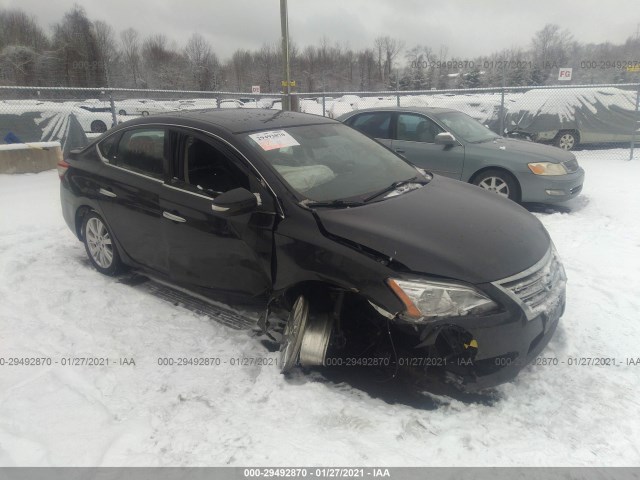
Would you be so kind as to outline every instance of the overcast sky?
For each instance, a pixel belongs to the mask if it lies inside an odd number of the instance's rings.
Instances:
[[[483,0],[395,0],[289,0],[289,21],[291,38],[299,45],[318,44],[321,37],[327,37],[332,44],[337,41],[356,49],[372,46],[375,36],[384,35],[402,39],[407,47],[425,43],[437,52],[443,44],[448,47],[449,55],[470,58],[508,47],[528,47],[532,36],[547,23],[556,23],[570,30],[576,40],[586,43],[621,43],[636,33],[640,19],[640,0],[535,0],[531,1]],[[107,21],[118,31],[132,27],[144,35],[163,33],[182,47],[193,32],[199,32],[208,38],[221,59],[228,58],[236,48],[256,49],[265,43],[279,42],[280,36],[279,0],[56,0],[0,0],[0,7],[19,8],[37,17],[41,24],[48,27],[59,20],[75,1],[84,7],[90,19]]]

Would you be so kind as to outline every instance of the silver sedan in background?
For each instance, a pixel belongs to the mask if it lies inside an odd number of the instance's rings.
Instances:
[[[350,112],[337,119],[373,138],[403,156],[416,166],[431,172],[474,184],[518,202],[545,203],[556,203],[566,201],[577,196],[583,188],[584,172],[573,153],[554,147],[521,140],[500,137],[483,125],[464,113],[451,109],[420,107],[369,108]]]

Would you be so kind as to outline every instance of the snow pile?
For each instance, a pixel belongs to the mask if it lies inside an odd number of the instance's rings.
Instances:
[[[640,415],[640,366],[627,365],[624,359],[640,357],[636,339],[640,338],[640,224],[638,220],[640,161],[626,162],[627,150],[576,152],[587,176],[583,194],[569,204],[572,213],[536,214],[548,228],[567,270],[567,309],[556,334],[542,355],[565,363],[528,366],[513,383],[496,388],[494,404],[464,403],[447,397],[426,396],[424,405],[433,409],[386,403],[348,385],[325,382],[320,375],[282,377],[275,366],[160,366],[157,361],[168,357],[277,358],[246,331],[237,331],[155,297],[140,289],[97,274],[89,265],[82,245],[74,239],[61,218],[56,171],[33,175],[0,176],[0,358],[22,357],[135,359],[135,365],[85,366],[0,366],[0,465],[152,466],[179,465],[477,465],[637,465],[640,461]],[[568,358],[615,357],[619,366],[568,365]]]

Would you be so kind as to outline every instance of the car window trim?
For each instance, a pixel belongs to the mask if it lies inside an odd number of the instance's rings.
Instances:
[[[170,189],[202,198],[209,200],[211,202],[212,202],[216,199],[214,197],[205,195],[190,191],[185,188],[182,188],[165,182],[163,185],[164,186]]]
[[[232,144],[223,138],[215,134],[199,128],[195,127],[166,123],[146,123],[139,126],[154,126],[173,127],[196,131],[220,141],[229,147],[238,155],[240,159],[245,161],[259,178],[261,183],[271,194],[273,198],[280,217],[284,219],[285,215],[279,198],[269,183],[251,161]],[[166,178],[161,180],[142,174],[125,169],[109,163],[101,154],[97,145],[111,136],[128,130],[124,128],[95,143],[96,151],[103,162],[107,165],[147,178],[166,184]],[[166,170],[165,175],[169,172]]]
[[[409,109],[411,107],[407,107],[406,111],[403,107],[401,111],[393,109],[392,112],[394,119],[392,125],[390,126],[391,130],[391,139],[380,139],[382,140],[403,141],[412,142],[409,140],[399,140],[397,137],[397,119],[400,114],[405,114],[409,113],[419,115],[432,121],[446,132],[452,134],[457,142],[458,146],[464,146],[464,144],[459,140],[457,136],[435,117],[433,117],[425,113]],[[359,112],[348,118],[350,119],[354,118],[364,113],[373,113],[371,112],[382,113],[387,110],[367,110],[365,111]],[[414,142],[415,143],[428,143],[426,142]],[[431,145],[436,143],[432,143]]]
[[[172,131],[180,137],[177,143],[178,147],[176,154],[178,165],[179,167],[182,162],[183,174],[185,177],[187,174],[188,165],[184,165],[185,159],[185,152],[186,140],[190,137],[197,139],[208,144],[210,147],[215,149],[221,153],[229,163],[234,164],[240,163],[236,167],[244,175],[250,176],[254,174],[253,169],[244,164],[240,158],[234,158],[234,151],[229,155],[213,141],[200,133],[189,132],[187,127],[180,130],[179,128]],[[170,165],[169,177],[177,178],[172,170],[173,165]],[[188,184],[184,178],[181,180]]]
[[[113,164],[103,156],[100,150],[99,145],[103,143],[108,139],[117,135],[120,135],[115,144],[119,147],[119,143],[122,141],[122,137],[127,130],[126,128],[109,135],[95,144],[96,151],[103,163],[111,167],[119,169],[123,171],[130,172],[136,175],[159,182],[163,182],[166,180],[167,166],[167,159],[163,157],[163,166],[162,179],[155,178],[147,174],[142,173]],[[139,128],[133,127],[131,130],[143,129],[144,125]],[[166,134],[163,142],[167,142]],[[110,148],[115,148],[115,145]],[[166,148],[166,144],[165,146],[162,148]]]
[[[154,181],[158,183],[163,183],[165,182],[164,178],[159,179],[151,176],[128,169],[119,166],[111,163],[108,159],[103,156],[100,150],[99,145],[108,138],[117,135],[121,131],[115,132],[99,142],[95,143],[95,149],[97,153],[103,164],[109,167],[116,169],[133,174],[146,179]],[[164,177],[164,172],[162,176]]]

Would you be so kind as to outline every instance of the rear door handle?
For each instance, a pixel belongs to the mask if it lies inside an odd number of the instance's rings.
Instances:
[[[99,188],[99,193],[105,196],[113,198],[116,198],[117,196],[115,193],[109,190],[103,188]]]
[[[405,150],[401,149],[395,149],[396,152],[400,154],[404,154],[405,152]]]
[[[186,222],[186,219],[182,217],[169,213],[171,212],[163,211],[163,217],[173,221],[182,223]]]

